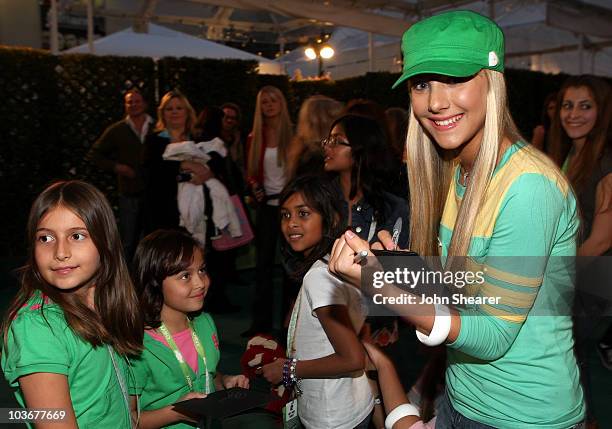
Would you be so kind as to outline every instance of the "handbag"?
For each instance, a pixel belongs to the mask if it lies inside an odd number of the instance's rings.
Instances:
[[[254,234],[245,210],[239,196],[235,194],[230,197],[240,224],[242,235],[237,237],[232,237],[227,229],[222,230],[220,237],[211,240],[213,248],[217,251],[225,251],[249,244],[254,239]]]

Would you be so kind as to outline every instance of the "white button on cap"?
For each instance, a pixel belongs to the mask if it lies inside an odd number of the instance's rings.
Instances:
[[[356,227],[355,230],[358,234],[359,233],[362,231],[362,228],[360,227]]]
[[[490,51],[488,61],[489,67],[494,67],[498,65],[499,61],[497,54],[493,51]]]

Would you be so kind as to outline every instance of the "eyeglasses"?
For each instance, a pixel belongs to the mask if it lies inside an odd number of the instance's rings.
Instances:
[[[326,147],[333,148],[339,145],[346,146],[350,147],[351,146],[349,142],[344,138],[343,138],[336,136],[330,136],[321,140],[321,145],[324,149]]]

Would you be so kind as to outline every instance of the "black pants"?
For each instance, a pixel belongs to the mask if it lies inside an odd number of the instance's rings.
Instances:
[[[135,196],[129,196],[119,195],[119,225],[120,233],[125,255],[126,261],[130,264],[140,239],[143,232],[143,215],[144,197],[139,195]]]
[[[224,251],[217,251],[209,245],[206,252],[206,262],[211,280],[211,286],[206,298],[207,308],[214,312],[215,311],[223,310],[226,305],[231,304],[231,292],[226,289],[231,280],[231,277],[235,270],[235,262],[237,253],[236,249],[232,249]]]
[[[265,204],[260,204],[257,210],[256,217],[255,234],[256,256],[256,280],[255,295],[253,300],[252,317],[252,328],[269,333],[274,327],[274,286],[273,281],[277,244],[280,233],[280,208],[277,206],[272,206]]]

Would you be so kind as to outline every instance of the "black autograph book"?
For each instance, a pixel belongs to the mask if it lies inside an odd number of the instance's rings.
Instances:
[[[173,404],[176,410],[201,419],[207,418],[220,419],[238,414],[248,410],[266,405],[272,399],[269,392],[260,392],[252,390],[237,387],[218,391],[209,394],[206,398],[200,399],[192,399]]]

